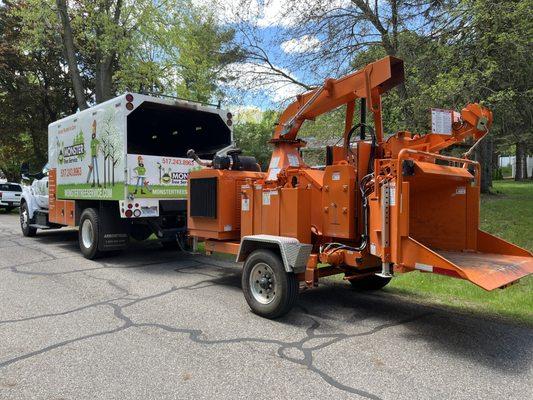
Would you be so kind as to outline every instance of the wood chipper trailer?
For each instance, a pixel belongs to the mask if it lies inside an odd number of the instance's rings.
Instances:
[[[244,262],[242,286],[246,300],[254,312],[272,319],[286,313],[295,303],[301,282],[308,287],[317,286],[320,277],[341,273],[356,289],[378,289],[384,287],[397,272],[421,271],[465,279],[487,290],[502,288],[533,272],[533,257],[531,253],[479,229],[480,171],[478,163],[469,159],[445,156],[438,152],[469,137],[478,142],[488,131],[493,119],[492,112],[478,104],[469,104],[460,112],[433,110],[432,132],[422,136],[403,130],[385,140],[382,123],[381,95],[402,82],[404,78],[403,60],[388,56],[340,79],[327,79],[323,86],[299,96],[282,114],[270,142],[274,148],[268,171],[258,173],[252,163],[235,151],[225,156],[218,156],[205,168],[190,173],[188,193],[188,230],[193,239],[205,241],[206,252],[235,253],[237,261]],[[326,167],[309,167],[302,158],[300,150],[306,144],[296,136],[303,123],[341,106],[347,106],[342,144],[326,148]],[[361,99],[359,123],[353,123],[357,99]],[[365,122],[366,109],[373,115],[373,128]]]

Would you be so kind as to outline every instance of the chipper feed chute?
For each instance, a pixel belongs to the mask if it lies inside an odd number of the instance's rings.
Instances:
[[[508,246],[507,254],[494,252],[498,250],[493,248],[490,252],[470,251],[454,251],[432,250],[423,245],[412,238],[406,238],[402,247],[406,255],[405,261],[416,269],[459,278],[467,280],[486,290],[491,290],[505,287],[521,278],[533,273],[533,256],[526,251],[492,236],[490,240],[497,240],[503,245]],[[491,236],[479,230],[478,241],[480,236]]]
[[[533,272],[533,256],[530,252],[487,233],[479,230],[479,174],[475,170],[477,164],[471,163],[471,169],[416,160],[418,152],[404,153],[403,161],[409,165],[400,176],[398,184],[401,189],[398,194],[401,209],[392,211],[398,219],[400,249],[397,255],[404,267],[465,279],[486,290],[504,287]],[[450,157],[432,155],[435,160],[455,162]]]

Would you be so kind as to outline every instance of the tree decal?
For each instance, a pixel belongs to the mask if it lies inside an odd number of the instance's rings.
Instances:
[[[100,136],[102,143],[101,151],[102,151],[104,158],[104,176],[103,183],[104,187],[110,187],[115,186],[115,169],[121,160],[123,155],[123,146],[121,134],[117,128],[115,122],[115,112],[113,107],[109,107],[105,112],[102,124],[102,128]]]

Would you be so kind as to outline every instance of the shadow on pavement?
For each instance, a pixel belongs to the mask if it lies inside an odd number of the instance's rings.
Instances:
[[[348,285],[342,282],[328,282],[318,288],[304,291],[300,294],[299,305],[290,314],[278,320],[279,323],[305,327],[309,326],[308,316],[320,321],[321,330],[333,329],[337,331],[345,331],[363,323],[367,329],[369,324],[398,325],[394,321],[408,321],[401,323],[404,328],[400,332],[406,342],[422,342],[432,347],[436,355],[444,353],[492,368],[515,374],[522,373],[532,365],[533,329],[488,319],[476,314],[464,315],[442,306],[438,307],[398,298],[383,292],[359,293],[350,290]],[[97,263],[116,268],[128,268],[137,267],[147,274],[166,274],[170,272],[198,275],[208,286],[218,285],[240,291],[240,266],[221,260],[210,261],[205,257],[170,251],[162,251],[157,241],[141,243],[132,243],[128,250],[115,256],[98,259]],[[43,244],[53,244],[78,254],[77,230],[40,231],[34,239]]]

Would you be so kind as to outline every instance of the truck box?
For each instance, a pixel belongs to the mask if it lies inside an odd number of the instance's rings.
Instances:
[[[232,117],[230,113],[219,108],[172,98],[163,98],[137,94],[125,94],[50,124],[48,133],[50,176],[50,192],[53,196],[50,200],[50,222],[72,225],[76,220],[70,200],[91,200],[118,201],[121,218],[156,217],[160,215],[162,204],[165,200],[185,201],[187,196],[187,178],[191,170],[200,168],[194,161],[186,157],[187,149],[194,148],[200,157],[210,159],[218,152],[232,144]],[[65,218],[67,208],[72,215]]]

